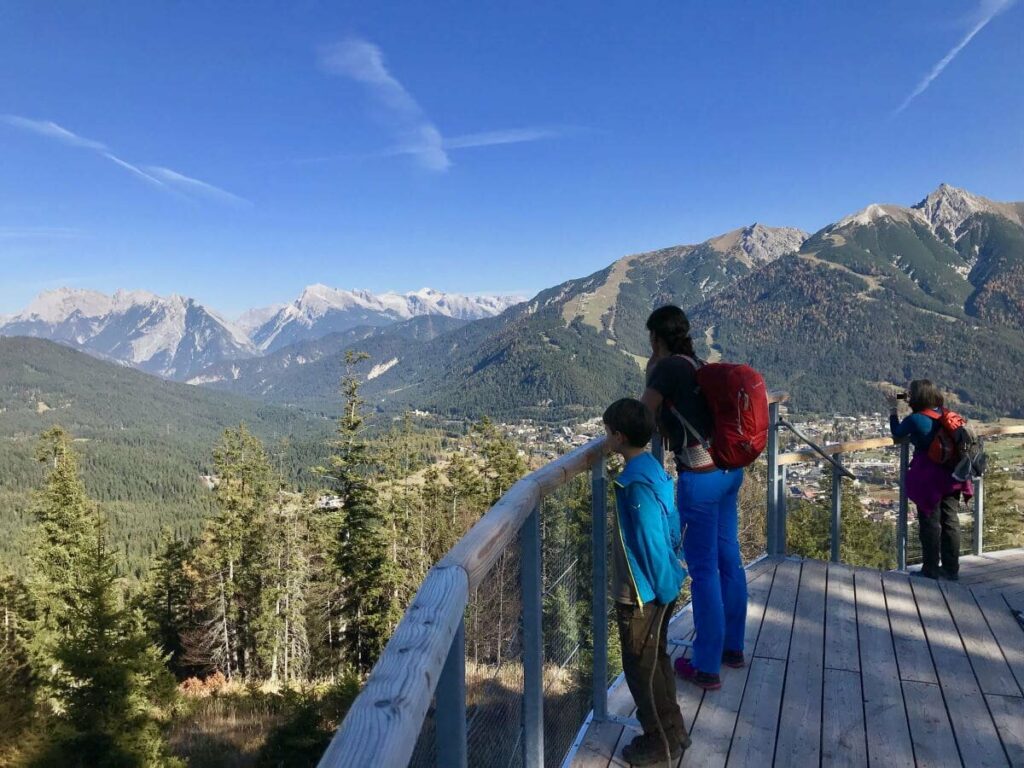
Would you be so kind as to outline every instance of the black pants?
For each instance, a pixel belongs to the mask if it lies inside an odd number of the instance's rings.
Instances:
[[[637,716],[645,734],[659,734],[659,723],[673,746],[686,742],[687,736],[682,714],[676,701],[676,688],[675,677],[667,650],[667,627],[675,604],[674,600],[666,606],[646,605],[642,607],[616,602],[616,615],[622,652],[622,661],[625,680],[637,706]]]
[[[918,511],[919,532],[923,559],[922,571],[929,576],[939,576],[940,555],[942,570],[951,575],[957,574],[959,569],[960,535],[959,514],[960,498],[958,494],[944,497],[938,507],[926,516],[919,506]]]

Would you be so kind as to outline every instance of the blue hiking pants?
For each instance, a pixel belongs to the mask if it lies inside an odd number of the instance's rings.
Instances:
[[[683,549],[691,581],[692,607],[696,634],[693,645],[692,664],[698,671],[719,674],[723,650],[743,651],[747,602],[747,585],[738,544],[738,494],[743,481],[743,470],[715,470],[702,473],[681,471],[677,487],[677,502],[684,534]]]

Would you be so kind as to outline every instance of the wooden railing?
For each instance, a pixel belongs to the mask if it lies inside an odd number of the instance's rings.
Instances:
[[[323,768],[347,766],[405,766],[412,756],[432,702],[436,699],[434,719],[436,765],[451,768],[467,765],[465,615],[470,593],[479,586],[505,551],[519,538],[523,680],[521,749],[525,768],[539,768],[544,762],[544,716],[540,507],[542,499],[586,471],[591,471],[592,567],[592,721],[607,720],[607,481],[605,468],[606,444],[602,436],[530,474],[515,484],[470,530],[427,575],[319,764]],[[770,397],[771,425],[767,452],[767,555],[786,554],[786,466],[820,457],[815,451],[779,452],[780,404],[788,398],[783,392]],[[837,460],[836,476],[842,478],[841,459],[845,453],[894,445],[889,438],[823,445],[822,452]],[[832,508],[832,556],[838,560],[840,535],[840,494],[834,489]],[[980,430],[983,435],[1024,434],[1024,425],[1017,427],[987,427]],[[905,567],[906,497],[901,493],[902,537],[900,567]],[[978,502],[975,546],[979,549],[983,502]],[[901,489],[906,469],[908,447],[901,446]],[[654,453],[662,456],[657,440]]]
[[[594,555],[594,615],[603,617],[593,623],[595,685],[594,710],[605,711],[607,671],[605,537],[606,506],[605,438],[598,438],[519,480],[429,572],[322,759],[319,766],[406,766],[413,752],[436,688],[435,724],[437,765],[455,768],[466,765],[465,640],[464,616],[470,592],[480,584],[506,549],[520,535],[523,651],[523,764],[531,768],[543,765],[543,650],[541,630],[541,567],[540,500],[586,470],[592,471],[592,507]]]

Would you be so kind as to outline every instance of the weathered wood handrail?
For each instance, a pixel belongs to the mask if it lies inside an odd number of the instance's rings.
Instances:
[[[321,766],[361,765],[372,766],[403,766],[407,764],[414,749],[450,647],[462,620],[469,593],[467,575],[461,567],[438,565],[430,570],[345,719],[343,724],[320,761]]]
[[[461,626],[470,591],[478,586],[536,509],[543,497],[603,460],[607,450],[604,437],[596,438],[518,481],[430,571],[385,648],[366,683],[318,765],[323,766],[406,766],[413,752],[448,654],[462,651],[451,644]]]
[[[524,522],[544,496],[563,486],[574,477],[591,468],[607,451],[604,437],[599,437],[521,479],[456,543],[438,565],[456,565],[464,569],[468,577],[470,590],[477,588],[501,554],[518,533]]]
[[[895,446],[899,444],[890,437],[880,437],[861,440],[827,444],[821,448],[829,455],[846,454],[859,451]],[[1024,434],[1024,424],[1019,425],[990,425],[978,426],[976,430],[978,435],[982,437],[987,437]],[[781,466],[813,461],[819,458],[815,451],[807,449],[780,454],[777,463]]]
[[[543,498],[587,470],[594,471],[593,486],[602,498],[592,498],[594,521],[602,521],[604,514],[604,459],[607,449],[604,437],[599,437],[522,478],[476,523],[428,573],[360,693],[321,760],[320,766],[398,766],[407,764],[415,748],[434,694],[438,692],[438,763],[462,764],[465,760],[465,722],[460,733],[450,725],[459,722],[458,707],[464,707],[464,682],[460,674],[464,664],[464,615],[470,593],[479,586],[528,521],[536,535],[537,511]],[[537,615],[528,623],[533,628],[523,657],[528,678],[539,676],[539,629]],[[604,604],[604,562],[595,569],[594,611]],[[524,737],[531,765],[542,751],[534,733]],[[774,419],[789,394],[774,391],[768,395]],[[604,679],[602,655],[595,653],[595,678]],[[539,538],[530,537],[528,557],[539,556]],[[601,693],[595,685],[595,709],[600,710]],[[537,691],[537,679],[525,681]],[[524,612],[529,601],[524,594]],[[535,728],[538,715],[532,712]],[[540,589],[530,581],[530,589]],[[539,602],[531,608],[536,614]]]

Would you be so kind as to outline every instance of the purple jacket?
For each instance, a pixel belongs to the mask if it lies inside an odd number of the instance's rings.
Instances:
[[[972,498],[975,492],[971,480],[958,481],[953,478],[950,470],[930,460],[925,451],[917,450],[909,466],[906,479],[906,489],[908,498],[916,504],[920,513],[928,518],[938,507],[944,497],[960,494],[966,499]]]

